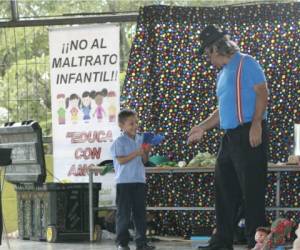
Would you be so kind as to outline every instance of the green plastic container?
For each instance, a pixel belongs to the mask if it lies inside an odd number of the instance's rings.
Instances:
[[[169,160],[166,156],[154,155],[155,156],[151,156],[149,159],[150,162],[156,165],[160,165],[161,164],[169,161]]]

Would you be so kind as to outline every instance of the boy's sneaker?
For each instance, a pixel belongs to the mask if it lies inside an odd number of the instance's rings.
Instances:
[[[137,247],[136,246],[136,250],[154,250],[155,248],[155,246],[150,245],[146,244],[145,245]]]
[[[131,249],[127,246],[123,246],[119,245],[117,249],[118,250],[129,250]]]

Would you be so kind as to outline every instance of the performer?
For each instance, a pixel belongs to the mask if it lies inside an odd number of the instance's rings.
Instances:
[[[214,65],[221,68],[217,78],[217,86],[216,93],[218,100],[218,108],[212,113],[210,117],[191,129],[189,133],[188,144],[201,140],[206,131],[219,125],[225,132],[221,142],[216,165],[215,173],[217,233],[212,236],[209,246],[200,249],[213,250],[233,250],[233,242],[234,220],[238,208],[238,204],[242,198],[245,208],[245,220],[248,244],[249,250],[255,246],[255,237],[256,227],[265,226],[265,195],[267,168],[267,144],[268,138],[266,124],[268,92],[265,75],[259,63],[249,55],[241,53],[238,46],[232,41],[228,35],[215,25],[209,25],[199,34],[202,45],[201,49],[206,55],[208,60]]]

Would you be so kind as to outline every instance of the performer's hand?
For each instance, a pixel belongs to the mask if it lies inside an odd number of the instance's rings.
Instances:
[[[262,128],[261,121],[253,121],[250,128],[249,135],[249,140],[251,147],[255,147],[259,146],[262,142]]]
[[[190,144],[201,140],[205,132],[204,128],[200,126],[194,126],[190,131],[188,135],[188,144]]]

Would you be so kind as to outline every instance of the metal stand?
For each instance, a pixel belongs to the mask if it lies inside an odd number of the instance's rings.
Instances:
[[[281,172],[290,171],[295,171],[300,172],[300,168],[296,166],[292,167],[287,166],[283,166],[271,165],[268,169],[269,172],[276,172],[276,207],[269,207],[265,209],[268,211],[275,211],[276,215],[276,218],[278,218],[280,214],[280,211],[300,211],[300,207],[290,208],[292,207],[280,207],[280,194],[281,188],[280,184],[281,180]],[[93,208],[93,173],[101,171],[102,167],[95,167],[90,169],[89,170],[89,207],[90,215],[89,213],[90,219],[90,241],[93,242],[94,226],[94,220],[93,216],[94,211],[100,210],[100,208]],[[167,173],[169,174],[190,172],[194,173],[201,172],[214,172],[214,168],[211,167],[207,168],[146,168],[146,173]],[[147,210],[152,210],[156,211],[160,210],[171,211],[181,210],[190,211],[210,211],[214,210],[214,207],[147,207]],[[110,207],[109,209],[117,209],[114,207]]]
[[[93,241],[94,227],[93,208],[93,173],[90,169],[89,172],[89,204],[89,218],[90,236],[90,242],[92,242]]]
[[[97,172],[99,173],[104,168],[98,167],[93,167],[88,170],[89,180],[89,218],[90,238],[90,242],[93,242],[94,240],[94,215],[93,198],[93,174]]]
[[[3,226],[2,236],[1,234],[0,237],[2,237],[4,235],[7,245],[8,249],[11,249],[9,241],[7,234],[6,226],[5,225],[3,213],[2,208],[2,193],[4,185],[3,183],[4,183],[4,177],[5,173],[3,176],[3,182],[2,180],[2,168],[0,171],[0,183],[1,181],[0,186],[1,184],[0,189],[0,204],[1,202],[0,206],[1,212],[0,210],[1,215],[2,219],[1,217],[2,225],[0,225],[1,226]],[[3,168],[4,170],[6,169],[4,168]],[[2,242],[2,239],[1,240]]]

